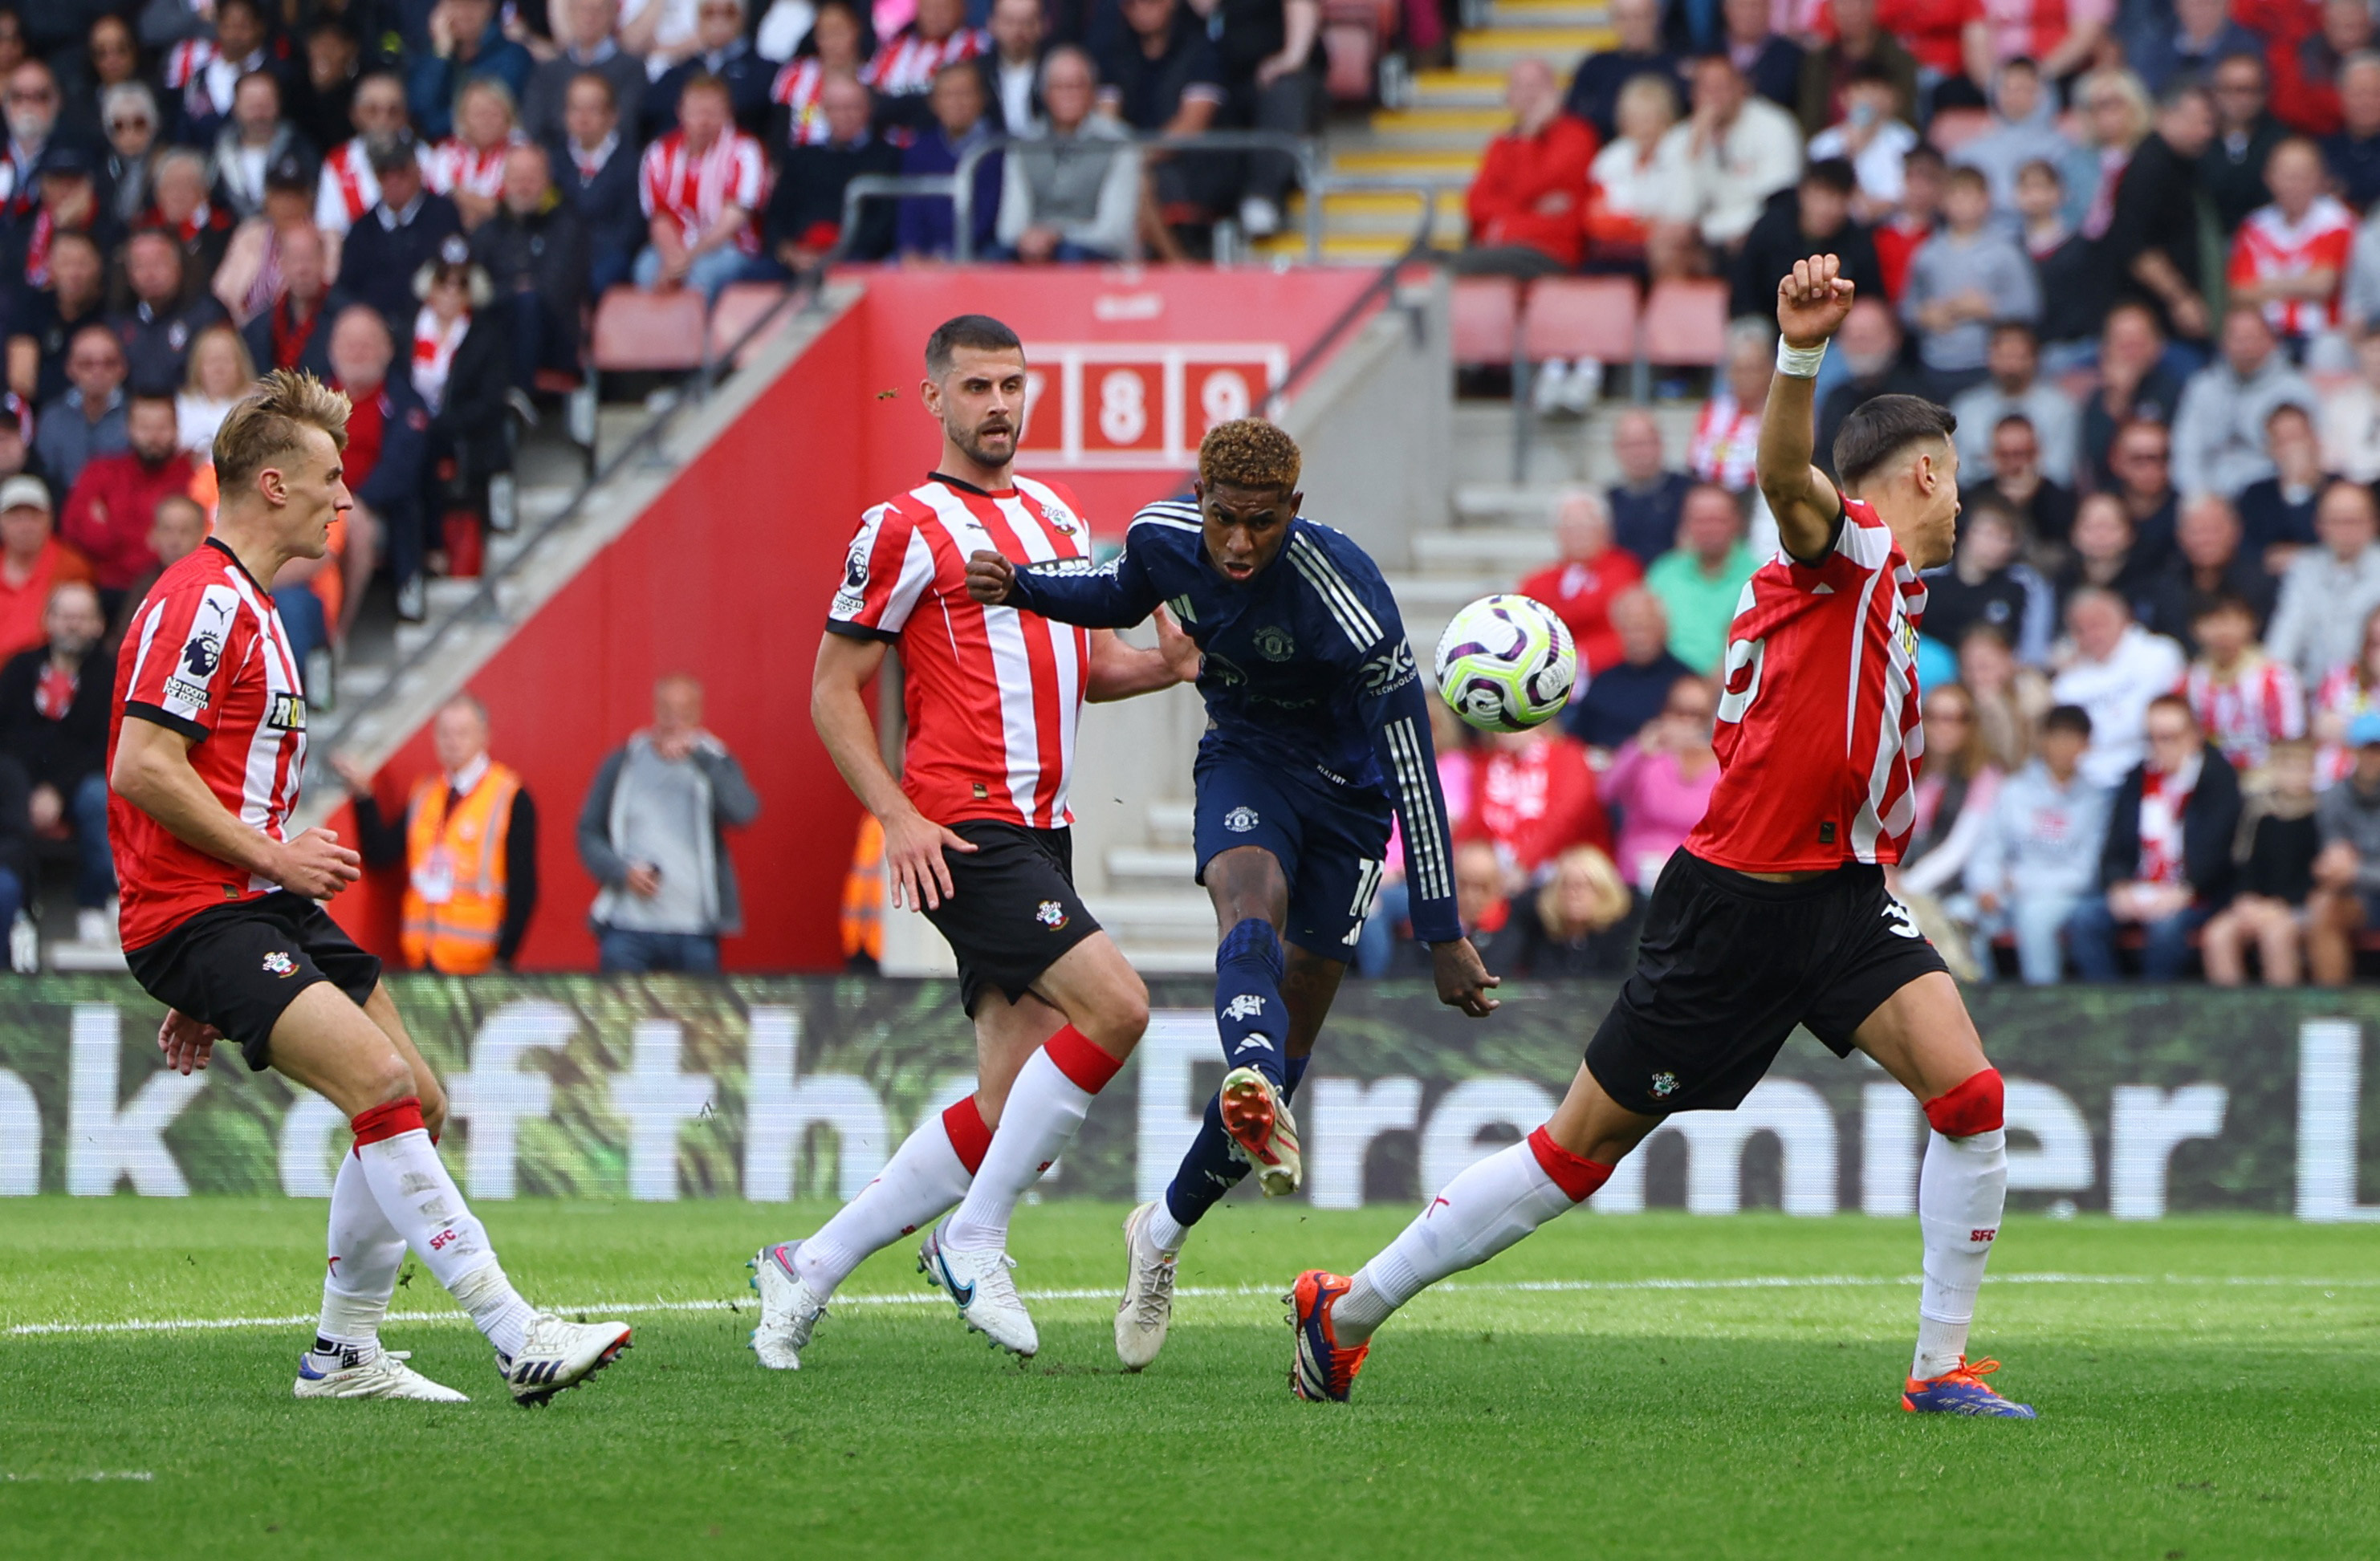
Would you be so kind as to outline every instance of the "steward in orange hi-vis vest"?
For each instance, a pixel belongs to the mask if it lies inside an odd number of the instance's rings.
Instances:
[[[507,886],[505,838],[521,781],[508,767],[493,762],[449,812],[449,786],[443,774],[425,776],[416,782],[407,809],[407,879],[400,945],[407,966],[455,974],[480,974],[494,965],[504,914]]]

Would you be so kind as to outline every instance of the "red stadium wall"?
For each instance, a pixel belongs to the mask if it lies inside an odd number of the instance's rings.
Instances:
[[[574,850],[577,811],[601,757],[649,720],[653,681],[682,670],[705,684],[708,723],[740,758],[763,803],[759,821],[729,838],[744,893],[745,934],[723,944],[724,962],[739,971],[824,970],[840,963],[836,915],[859,810],[813,733],[807,711],[810,675],[834,576],[863,508],[916,482],[933,466],[939,441],[917,399],[922,342],[934,325],[963,308],[1000,314],[1025,335],[1038,375],[1023,468],[1068,482],[1104,537],[1114,538],[1137,505],[1178,488],[1208,423],[1260,407],[1271,379],[1366,284],[1362,272],[875,272],[864,297],[834,322],[593,563],[527,622],[468,684],[491,711],[495,756],[521,771],[540,810],[540,906],[519,963],[527,970],[592,969],[596,954],[586,914],[597,889]],[[394,959],[402,872],[374,873],[331,907],[350,934]],[[381,773],[382,806],[401,808],[406,785],[435,766],[426,728],[411,736]],[[343,808],[331,826],[351,833],[352,815]]]

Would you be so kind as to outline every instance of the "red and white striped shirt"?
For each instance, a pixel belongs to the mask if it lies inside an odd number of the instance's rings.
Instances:
[[[230,114],[238,79],[250,71],[264,68],[268,62],[264,51],[260,49],[243,61],[226,61],[212,40],[190,39],[176,44],[167,54],[161,77],[166,89],[182,93],[187,113],[194,119],[226,116]]]
[[[788,110],[787,140],[789,145],[822,145],[831,138],[818,98],[826,75],[822,62],[814,55],[791,60],[780,69],[771,86],[771,101]],[[863,67],[862,81],[868,80],[868,71]]]
[[[1803,565],[1780,552],[1745,583],[1730,633],[1715,740],[1721,773],[1704,817],[1685,841],[1685,850],[1719,865],[1744,872],[1822,871],[1850,863],[1898,864],[1915,821],[1914,780],[1924,751],[1915,657],[1926,591],[1890,532],[1866,502],[1845,497],[1843,521],[1832,553],[1816,566]]]
[[[2203,759],[2194,755],[2180,770],[2168,773],[2149,766],[2144,768],[2138,828],[2139,848],[2135,880],[2168,887],[2180,887],[2184,884],[2185,856],[2183,815],[2203,770]]]
[[[1070,491],[1021,476],[1011,490],[990,493],[937,477],[867,512],[849,551],[827,625],[833,634],[899,643],[908,732],[904,761],[903,790],[926,817],[941,824],[984,818],[1049,829],[1072,824],[1068,790],[1089,658],[1089,632],[1006,606],[985,607],[968,596],[965,561],[977,550],[993,550],[1019,563],[1090,558],[1090,531]]]
[[[2367,688],[2358,676],[2353,663],[2335,667],[2323,680],[2313,699],[2312,714],[2317,718],[2330,718],[2326,724],[2335,726],[2341,733],[2355,717],[2380,709],[2380,689]],[[2323,790],[2344,779],[2353,768],[2354,752],[2341,742],[2325,742],[2316,757],[2316,785]]]
[[[125,719],[150,720],[191,739],[190,764],[219,803],[246,825],[280,841],[298,798],[306,745],[306,708],[298,669],[272,599],[221,542],[212,539],[167,568],[145,599],[119,650],[108,751],[110,770]],[[110,794],[109,837],[121,895],[121,935],[126,948],[144,947],[204,909],[265,895],[278,886],[188,845],[120,795]]]
[[[439,142],[422,161],[426,187],[435,193],[450,196],[458,191],[494,200],[502,194],[504,161],[513,145],[524,143],[527,138],[516,129],[507,139],[489,149],[479,148],[455,136]]]
[[[718,224],[730,205],[758,215],[766,195],[766,164],[761,147],[752,137],[732,129],[721,135],[705,152],[694,154],[688,147],[686,132],[680,128],[662,137],[648,149],[641,162],[639,183],[642,208],[648,218],[665,212],[677,221],[683,239],[689,247]],[[738,234],[738,247],[748,254],[759,251],[758,222],[751,222]]]
[[[2330,296],[2321,299],[2276,299],[2264,304],[2264,313],[2276,331],[2287,335],[2302,335],[2328,330],[2338,323],[2338,300],[2353,242],[2356,218],[2341,202],[2326,194],[2316,198],[2301,219],[2292,224],[2276,203],[2258,208],[2243,221],[2233,240],[2228,274],[2234,288],[2328,269],[2335,276]]]
[[[2228,677],[2221,677],[2204,660],[2192,663],[2180,690],[2210,740],[2227,760],[2244,773],[2264,767],[2273,742],[2306,735],[2305,708],[2299,679],[2288,663],[2262,656],[2251,649]]]
[[[1731,393],[1722,391],[1706,403],[1691,439],[1689,461],[1690,470],[1700,480],[1718,484],[1735,493],[1742,493],[1752,486],[1761,412],[1741,408]]]
[[[946,66],[973,59],[986,53],[990,46],[988,32],[965,27],[937,42],[921,37],[914,24],[903,28],[863,73],[863,81],[887,97],[929,92],[936,74]]]

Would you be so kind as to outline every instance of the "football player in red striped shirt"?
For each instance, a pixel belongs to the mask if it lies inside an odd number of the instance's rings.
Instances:
[[[319,905],[359,877],[359,857],[325,829],[288,833],[305,761],[307,710],[298,665],[265,584],[291,559],[323,557],[331,523],[352,504],[342,469],[348,402],[308,374],[276,370],[225,417],[212,448],[221,497],[214,536],[162,574],[128,628],[119,655],[109,749],[111,844],[121,889],[121,936],[131,974],[168,1011],[158,1039],[170,1065],[185,1074],[206,1066],[217,1039],[238,1045],[250,1070],[272,1069],[329,1100],[350,1119],[356,1138],[334,1180],[322,1318],[313,1349],[300,1358],[296,1397],[462,1400],[380,1348],[378,1332],[408,1244],[484,1333],[516,1400],[540,1403],[607,1365],[630,1341],[624,1323],[581,1324],[533,1310],[514,1289],[433,1146],[446,1102],[381,982],[381,961],[355,945]]]
[[[1851,310],[1853,288],[1833,255],[1800,260],[1779,285],[1779,367],[1765,405],[1757,458],[1759,482],[1779,527],[1780,550],[1749,582],[1730,633],[1716,744],[1722,772],[1704,818],[1661,873],[1647,907],[1637,968],[1594,1037],[1566,1099],[1524,1142],[1480,1160],[1451,1181],[1394,1242],[1350,1279],[1316,1271],[1300,1276],[1293,1293],[1293,1386],[1302,1397],[1344,1400],[1379,1324],[1428,1284],[1484,1262],[1601,1188],[1623,1156],[1676,1110],[1734,1108],[1752,1092],[1797,1023],[1840,1055],[1864,1051],[1917,1096],[1933,1128],[1915,1187],[1925,1250],[1917,1355],[1900,1401],[1910,1410],[2032,1418],[1981,1380],[1997,1363],[1966,1361],[1968,1327],[2004,1200],[2003,1089],[1942,961],[1885,885],[1883,868],[1899,861],[1914,820],[1912,781],[1925,747],[1913,658],[1926,592],[1916,573],[1950,560],[1958,509],[1954,421],[1944,408],[1912,396],[1878,396],[1851,414],[1833,445],[1841,488],[1812,466],[1814,381],[1828,344]]]
[[[853,791],[884,828],[883,866],[892,902],[922,910],[956,951],[963,1001],[978,1030],[978,1090],[917,1127],[874,1181],[810,1238],[764,1248],[751,1262],[763,1312],[751,1343],[763,1366],[794,1370],[836,1286],[870,1253],[959,1208],[926,1236],[919,1266],[950,1293],[968,1326],[1023,1357],[1036,1353],[1038,1336],[1007,1274],[1006,1228],[1014,1204],[1071,1142],[1095,1096],[1131,1054],[1148,1021],[1141,980],[1083,904],[1072,883],[1068,787],[1081,703],[1128,697],[1196,678],[1198,651],[1167,621],[1157,650],[970,597],[965,561],[979,550],[1091,568],[1089,527],[1065,489],[1013,473],[1025,412],[1026,360],[1017,335],[995,319],[964,314],[939,326],[927,345],[923,400],[943,433],[940,464],[922,484],[868,511],[846,557],[815,668],[812,715],[820,736]],[[898,780],[882,760],[867,692],[892,647],[902,657],[908,734]]]

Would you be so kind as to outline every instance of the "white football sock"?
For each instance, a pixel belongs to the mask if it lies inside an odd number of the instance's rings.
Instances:
[[[1145,1229],[1151,1241],[1161,1251],[1177,1254],[1185,1242],[1189,1230],[1172,1215],[1167,1198],[1162,1193],[1155,1202]]]
[[[942,1114],[930,1115],[904,1141],[880,1175],[793,1252],[793,1265],[798,1277],[821,1300],[834,1290],[869,1254],[933,1222],[967,1194],[971,1177],[951,1138]]]
[[[357,1156],[383,1215],[477,1324],[499,1354],[509,1357],[518,1352],[533,1312],[504,1277],[481,1225],[469,1211],[424,1130],[417,1128],[358,1145]]]
[[[1923,1381],[1956,1369],[1966,1349],[1968,1335],[1990,1250],[2003,1214],[2007,1176],[2005,1129],[1957,1138],[1931,1131],[1919,1179],[1918,1204],[1924,1243],[1924,1278],[1921,1292],[1919,1338],[1910,1375]]]
[[[1008,1094],[993,1140],[965,1197],[945,1226],[943,1241],[955,1251],[1002,1251],[1014,1204],[1074,1140],[1096,1095],[1071,1080],[1044,1046],[1028,1059]]]
[[[1525,1140],[1478,1161],[1456,1177],[1405,1229],[1354,1276],[1352,1289],[1331,1305],[1330,1317],[1335,1337],[1341,1345],[1362,1344],[1395,1311],[1428,1285],[1488,1260],[1535,1230],[1541,1224],[1575,1206],[1572,1196],[1548,1175]]]
[[[334,1345],[345,1363],[362,1363],[379,1354],[378,1331],[394,1291],[407,1244],[392,1226],[373,1196],[360,1159],[351,1153],[342,1158],[330,1198],[327,1265],[317,1339]]]

